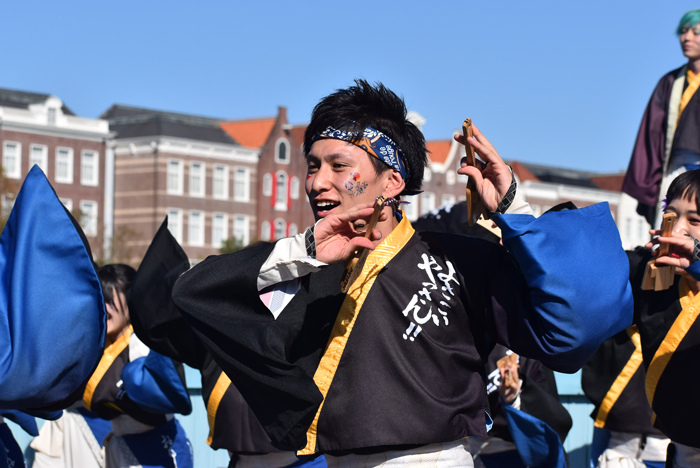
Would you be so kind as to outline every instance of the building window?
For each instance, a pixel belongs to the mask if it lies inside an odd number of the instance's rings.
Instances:
[[[193,197],[204,197],[205,193],[205,164],[200,162],[190,162],[189,187],[189,195]]]
[[[213,198],[218,199],[228,199],[228,166],[222,165],[215,165],[213,169],[213,186],[212,188]]]
[[[420,214],[423,215],[435,209],[435,194],[431,192],[424,192],[421,196],[421,207]]]
[[[16,194],[12,193],[6,193],[2,195],[2,216],[6,218],[11,212],[15,202],[16,198]]]
[[[184,178],[183,161],[181,160],[170,159],[168,162],[167,171],[167,193],[173,195],[182,195],[183,193]]]
[[[200,211],[189,211],[188,234],[188,244],[192,246],[204,246],[204,212]]]
[[[295,223],[291,223],[289,226],[288,231],[288,236],[294,236],[298,234],[298,228],[296,224]]]
[[[249,168],[243,167],[236,167],[234,177],[234,200],[242,202],[248,202],[250,197],[249,196],[250,188],[249,190],[250,172]]]
[[[448,170],[446,173],[446,183],[449,185],[454,185],[456,181],[456,172],[453,170]]]
[[[646,228],[645,230],[645,222],[643,219],[639,219],[638,222],[638,239],[643,240],[644,240]]]
[[[249,217],[245,215],[235,215],[233,225],[233,236],[237,243],[243,246],[249,245]],[[267,226],[268,239],[269,241],[269,222]]]
[[[632,219],[630,218],[626,218],[625,223],[625,237],[626,239],[630,239],[631,238],[631,234],[632,226],[631,228],[632,223]]]
[[[418,218],[419,206],[418,208],[419,198],[416,194],[411,196],[402,196],[402,199],[409,203],[400,205],[405,214],[409,221],[414,221]]]
[[[441,206],[453,205],[455,202],[456,198],[454,195],[448,194],[443,194],[441,197]]]
[[[271,230],[270,223],[267,221],[263,221],[261,224],[261,240],[266,241],[270,241],[270,228]]]
[[[5,141],[3,147],[3,167],[4,175],[9,178],[17,179],[21,178],[21,143],[15,142]]]
[[[74,156],[72,148],[66,148],[60,147],[56,149],[56,160],[55,181],[59,183],[73,184],[73,174]]]
[[[427,166],[424,170],[424,174],[423,181],[426,182],[430,182],[432,179],[432,172]]]
[[[279,171],[276,175],[277,182],[276,187],[276,196],[275,209],[287,211],[287,199],[288,195],[287,182],[287,175],[284,171]]]
[[[271,196],[272,194],[272,178],[271,174],[268,173],[263,176],[263,184],[262,191],[264,196]]]
[[[299,178],[295,176],[294,175],[291,179],[290,184],[290,197],[295,200],[299,198],[299,194],[300,184]]]
[[[228,238],[228,215],[223,213],[213,213],[212,218],[212,237],[211,242],[213,248],[220,248],[223,246],[224,240]]]
[[[29,166],[30,170],[35,165],[39,166],[46,176],[48,173],[48,147],[44,145],[31,144],[30,148],[29,161]]]
[[[55,125],[56,121],[56,109],[54,108],[48,108],[47,119],[48,124],[53,125]]]
[[[72,213],[73,209],[73,204],[72,199],[68,199],[62,198],[60,200],[61,202],[68,211]]]
[[[92,237],[97,235],[98,206],[96,201],[80,201],[80,223],[86,236]]]
[[[88,186],[97,186],[99,178],[99,156],[97,152],[93,151],[82,151],[81,158],[81,184]]]
[[[170,232],[177,241],[178,243],[182,244],[183,230],[183,213],[181,209],[171,208],[167,209],[168,223],[168,228]]]
[[[289,142],[285,139],[279,139],[277,142],[275,154],[275,162],[285,164],[289,164],[290,157],[289,154]]]
[[[275,240],[281,239],[285,237],[286,237],[286,223],[283,219],[279,218],[275,220]]]

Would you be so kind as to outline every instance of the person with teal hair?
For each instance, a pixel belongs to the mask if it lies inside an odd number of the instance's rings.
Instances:
[[[647,221],[655,227],[659,226],[662,211],[663,197],[671,183],[676,177],[687,170],[700,168],[700,93],[696,92],[700,84],[700,8],[685,13],[679,22],[676,31],[683,54],[687,60],[686,64],[664,75],[656,86],[643,116],[622,190],[638,201],[638,213],[646,217]]]

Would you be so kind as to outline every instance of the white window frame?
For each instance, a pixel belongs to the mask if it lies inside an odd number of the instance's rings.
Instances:
[[[242,236],[240,240],[243,246],[247,246],[250,241],[250,219],[248,215],[236,214],[233,217],[233,230],[232,237],[237,238],[237,223],[243,224],[240,227],[242,232]],[[268,227],[268,236],[269,234],[269,225]]]
[[[184,164],[183,160],[177,159],[169,159],[167,163],[166,172],[166,192],[170,195],[184,195]],[[171,182],[175,182],[174,186]]]
[[[298,177],[296,176],[292,176],[290,182],[291,186],[290,187],[290,195],[291,199],[297,200],[299,197],[300,185],[300,181]]]
[[[3,170],[5,177],[15,179],[21,179],[22,151],[22,145],[20,142],[12,141],[3,141],[3,155],[2,164]],[[7,163],[8,151],[8,145],[14,145],[15,149],[15,154],[13,155],[15,158],[14,162],[13,167],[9,167]]]
[[[294,223],[290,223],[288,226],[287,231],[288,229],[288,236],[290,237],[294,236],[298,234],[298,226]]]
[[[287,225],[286,221],[282,218],[277,218],[274,222],[274,235],[275,239],[273,240],[278,240],[287,237]],[[278,229],[281,225],[282,227],[283,228],[279,230],[282,232],[282,236],[278,236]]]
[[[275,151],[274,162],[281,164],[289,164],[291,158],[290,149],[291,151],[291,146],[286,138],[279,138],[275,144]],[[286,159],[282,161],[279,157],[279,149],[281,144],[284,144],[286,147]]]
[[[456,196],[452,194],[442,194],[441,197],[441,202],[440,206],[444,206],[451,205],[455,204],[456,200]]]
[[[206,188],[206,163],[199,161],[191,161],[189,167],[189,197],[203,198],[205,196]],[[195,177],[194,170],[195,166],[199,166],[201,179],[200,187],[197,190],[194,186],[193,181],[194,175]]]
[[[279,171],[276,173],[275,182],[276,186],[275,195],[276,195],[274,208],[278,211],[287,211],[288,206],[289,188],[289,177],[287,173],[283,171]],[[280,191],[280,176],[284,177],[283,189],[284,190]],[[280,192],[284,193],[283,194],[283,198],[281,198]]]
[[[57,183],[69,184],[73,184],[74,164],[74,152],[73,148],[65,147],[57,147],[55,153],[55,176],[54,178]],[[65,151],[69,158],[66,160],[67,168],[67,173],[66,177],[62,177],[59,170],[60,157],[58,156],[63,152],[61,151]]]
[[[225,241],[229,238],[228,233],[228,214],[220,212],[213,212],[212,215],[211,243],[212,247],[218,249],[222,247]],[[217,228],[221,228],[221,238],[216,240],[215,233]],[[221,220],[217,224],[217,219]]]
[[[212,170],[212,197],[215,199],[219,199],[224,200],[228,199],[229,179],[229,165],[215,164]],[[217,193],[216,186],[217,188],[217,181],[220,181],[222,190],[220,193]]]
[[[426,182],[430,182],[432,179],[432,171],[429,167],[425,167],[424,172],[423,181]]]
[[[99,209],[97,201],[89,200],[81,200],[79,204],[81,215],[81,226],[86,236],[91,237],[97,236],[98,230],[98,211]],[[89,204],[93,209],[88,209]]]
[[[234,200],[240,202],[248,202],[250,199],[250,168],[242,166],[235,166],[234,169],[234,182],[233,186],[234,194]],[[237,187],[242,187],[242,193],[238,193]]]
[[[267,173],[263,176],[262,191],[262,192],[264,196],[271,196],[272,194],[272,175],[268,173]]]
[[[183,210],[178,208],[167,208],[168,224],[168,229],[179,244],[183,244]]]
[[[36,165],[48,176],[48,145],[35,144],[30,144],[29,157],[29,169]],[[34,157],[35,155],[34,150],[36,149],[40,150],[41,153],[38,159]]]
[[[446,171],[446,183],[449,185],[454,185],[456,182],[456,173],[455,171],[450,169],[451,170]]]
[[[99,152],[92,150],[81,150],[81,185],[88,186],[98,186],[99,182]],[[94,162],[93,169],[92,178],[88,179],[86,176],[84,169],[85,169],[85,162],[86,154],[92,154],[94,157]]]
[[[264,241],[270,241],[270,234],[271,226],[269,222],[264,220],[261,224],[261,240]]]
[[[204,231],[205,233],[205,212],[200,210],[190,210],[188,214],[188,237],[187,241],[189,246],[203,247],[205,244]],[[199,218],[200,224],[196,226],[193,220],[195,218]]]
[[[434,192],[423,192],[420,197],[421,199],[421,203],[420,216],[424,215],[435,209],[436,199]]]
[[[409,202],[409,203],[401,205],[401,208],[404,212],[409,221],[414,221],[418,219],[419,215],[419,195],[412,195],[410,196],[402,196],[402,200]]]

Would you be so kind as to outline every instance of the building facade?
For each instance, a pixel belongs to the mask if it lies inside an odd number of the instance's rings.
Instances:
[[[81,224],[91,247],[95,259],[102,260],[106,258],[112,219],[111,206],[113,193],[108,182],[113,176],[113,155],[108,144],[111,136],[107,120],[77,117],[59,98],[52,95],[0,89],[0,140],[2,154],[3,186],[2,191],[3,215],[7,216],[21,184],[31,168],[36,165],[41,168],[62,202]]]
[[[101,116],[109,121],[114,137],[115,168],[114,189],[114,256],[132,264],[139,263],[157,230],[167,215],[169,228],[191,260],[196,261],[217,253],[227,239],[234,238],[240,246],[247,245],[255,235],[257,196],[257,178],[258,152],[244,147],[228,135],[220,126],[218,120],[132,107],[114,105]]]

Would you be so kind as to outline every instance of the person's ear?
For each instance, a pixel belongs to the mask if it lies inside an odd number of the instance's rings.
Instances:
[[[385,181],[385,187],[383,192],[383,196],[387,198],[394,198],[401,194],[405,187],[405,182],[398,171],[394,170],[384,172],[389,175],[388,176]]]

